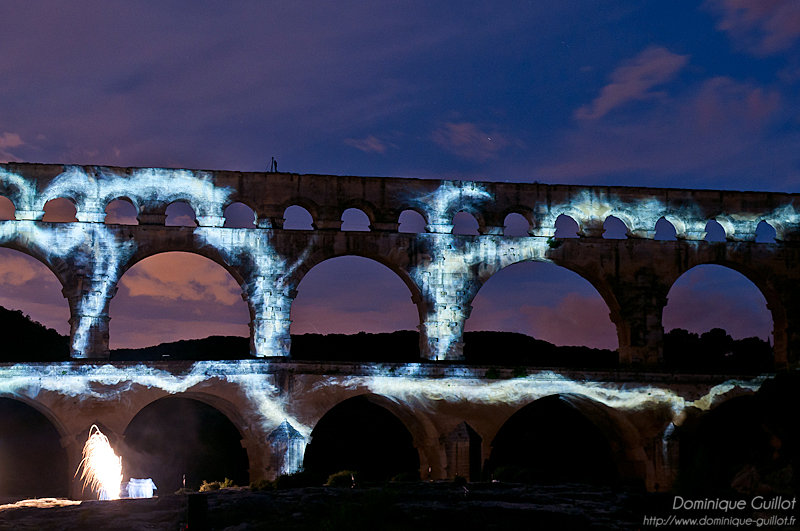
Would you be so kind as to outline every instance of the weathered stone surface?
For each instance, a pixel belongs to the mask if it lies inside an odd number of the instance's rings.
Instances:
[[[203,401],[223,412],[240,431],[249,458],[251,479],[273,477],[299,463],[297,433],[306,439],[320,418],[336,404],[362,394],[398,417],[408,429],[420,454],[420,469],[435,478],[451,477],[464,467],[455,461],[466,452],[458,427],[466,422],[482,441],[481,458],[487,460],[495,434],[512,414],[539,397],[568,394],[573,405],[614,438],[616,466],[623,478],[643,480],[649,488],[671,484],[677,451],[668,447],[670,428],[687,406],[706,410],[723,397],[756,390],[762,380],[743,381],[711,376],[695,377],[643,372],[659,366],[662,348],[661,314],[670,288],[681,274],[699,264],[720,264],[741,272],[763,292],[773,316],[776,366],[796,365],[800,348],[800,272],[796,236],[800,231],[799,196],[791,194],[523,184],[27,164],[0,164],[0,193],[15,203],[15,220],[0,222],[0,245],[26,252],[54,271],[69,302],[72,357],[100,359],[108,357],[108,308],[122,274],[141,260],[164,251],[185,251],[204,255],[224,267],[240,284],[251,313],[251,352],[266,359],[254,361],[93,365],[81,362],[0,366],[0,391],[43,411],[60,433],[73,469],[77,468],[82,436],[94,422],[120,436],[136,413],[157,399],[176,394]],[[572,373],[534,372],[521,379],[509,368],[483,368],[434,363],[461,358],[463,328],[472,301],[482,284],[503,267],[523,261],[549,261],[579,273],[599,291],[617,328],[623,373]],[[293,363],[288,360],[291,304],[301,279],[316,263],[345,254],[364,256],[385,264],[406,283],[419,310],[421,351],[428,363],[374,365]],[[109,201],[127,197],[139,211],[139,226],[101,224]],[[62,196],[76,203],[77,223],[41,223],[45,202]],[[255,210],[257,229],[222,228],[224,208],[239,200]],[[168,204],[182,200],[194,207],[198,228],[162,226]],[[283,213],[291,204],[305,207],[314,218],[314,231],[283,230]],[[340,232],[341,213],[351,207],[363,209],[370,221],[372,232]],[[428,233],[396,233],[397,217],[407,208],[423,215]],[[510,212],[522,213],[531,224],[531,237],[502,236],[503,221]],[[461,210],[475,215],[481,232],[478,236],[452,235],[453,216]],[[602,223],[610,214],[624,221],[630,234],[628,240],[603,240]],[[553,239],[556,218],[563,213],[578,222],[580,239]],[[702,242],[706,221],[714,218],[725,228],[727,242]],[[678,241],[655,241],[655,224],[663,216],[675,226]],[[754,243],[755,226],[764,220],[776,228],[776,243]],[[284,432],[293,435],[278,445],[276,431],[285,421]],[[291,457],[275,455],[276,449],[294,453]]]

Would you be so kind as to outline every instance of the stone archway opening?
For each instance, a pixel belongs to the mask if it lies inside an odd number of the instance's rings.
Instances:
[[[353,231],[370,232],[370,220],[367,214],[362,210],[355,208],[348,208],[342,213],[341,220],[342,221],[341,228],[342,231]]]
[[[7,248],[0,248],[0,328],[5,338],[0,361],[44,361],[69,359],[69,325],[70,313],[68,304],[62,293],[62,285],[50,269],[38,260],[22,252]]]
[[[419,313],[411,298],[409,288],[394,271],[374,260],[357,256],[342,256],[323,261],[312,268],[301,280],[291,309],[292,357],[298,359],[370,361],[415,361],[419,359],[419,337],[416,329],[419,324]]]
[[[247,357],[249,350],[249,328],[250,314],[238,283],[223,267],[210,259],[196,254],[184,252],[168,252],[151,256],[137,263],[122,276],[118,285],[118,292],[110,303],[110,345],[112,349],[141,349],[145,350],[112,352],[112,357],[123,359],[161,359],[168,358],[203,359],[233,359]],[[146,348],[161,345],[157,350]]]
[[[284,210],[284,218],[283,229],[290,230],[314,230],[314,221],[310,212],[304,207],[297,205],[291,205]]]
[[[74,203],[70,198],[60,198],[52,199],[46,202],[43,208],[44,212],[42,219],[45,222],[77,222],[77,209]]]
[[[8,197],[4,196],[0,196],[0,220],[15,220],[15,207],[12,201]]]
[[[453,218],[453,225],[452,234],[457,235],[472,235],[476,236],[479,235],[479,223],[473,214],[463,210],[456,213]]]
[[[108,224],[138,225],[138,213],[137,209],[131,201],[127,198],[121,198],[110,201],[105,210],[106,214],[104,222]]]
[[[548,262],[519,262],[506,267],[496,273],[485,282],[472,301],[472,311],[465,324],[465,356],[468,361],[483,363],[503,363],[546,366],[612,367],[617,364],[618,335],[610,319],[608,306],[594,287],[577,273]]]
[[[196,213],[190,204],[185,201],[179,200],[171,203],[166,207],[165,214],[166,215],[165,222],[165,226],[174,226],[197,227]]]
[[[251,207],[241,202],[234,202],[226,207],[223,214],[224,218],[225,218],[224,227],[231,228],[256,228],[256,213]]]
[[[228,477],[237,485],[248,485],[249,479],[247,451],[241,445],[242,436],[237,428],[226,415],[215,408],[198,400],[181,397],[167,397],[155,401],[142,409],[131,421],[124,432],[124,442],[121,446],[124,480],[131,478],[153,478],[160,494],[170,494],[182,487],[184,474],[187,488],[197,489],[203,481],[221,481]]]
[[[535,483],[555,483],[576,482],[598,484],[615,484],[619,479],[618,465],[615,460],[610,441],[597,424],[562,395],[552,395],[537,400],[519,410],[501,427],[493,441],[488,471],[490,476],[500,480]]]
[[[31,406],[15,399],[0,397],[0,478],[0,496],[17,498],[50,497],[68,497],[71,478],[66,451],[61,445],[59,433],[47,417]]]
[[[769,369],[773,366],[772,334],[773,321],[764,296],[756,286],[742,274],[725,266],[713,264],[702,264],[688,270],[674,283],[668,294],[668,304],[664,307],[662,320],[665,333],[664,342],[664,362],[670,368],[703,372],[725,370],[736,372],[756,372]]]
[[[425,233],[427,224],[425,219],[422,214],[415,210],[407,209],[400,213],[398,220],[398,232],[405,233]]]
[[[306,449],[303,468],[316,480],[324,481],[329,475],[344,470],[355,471],[362,481],[382,481],[397,477],[409,479],[419,479],[420,458],[414,446],[411,433],[397,417],[386,409],[370,401],[369,397],[362,395],[345,400],[326,413],[318,422],[311,434],[311,439]]]

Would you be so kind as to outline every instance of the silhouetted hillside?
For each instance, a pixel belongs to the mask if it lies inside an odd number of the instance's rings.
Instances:
[[[292,336],[291,355],[293,359],[304,360],[329,361],[371,361],[394,362],[408,362],[419,361],[420,357],[419,348],[419,333],[414,331],[396,331],[398,332],[370,334],[362,332],[357,334],[348,335],[340,334],[305,334]]]
[[[117,361],[148,361],[166,359],[189,360],[226,360],[251,358],[249,346],[249,338],[237,336],[210,336],[202,339],[183,340],[137,349],[116,349],[111,351],[109,359]]]
[[[69,339],[56,331],[30,319],[19,310],[10,310],[0,306],[0,335],[3,339],[0,351],[0,361],[57,361],[69,359]]]
[[[618,367],[618,355],[616,351],[578,346],[558,346],[520,333],[480,331],[464,333],[464,362],[468,364],[609,369]],[[722,329],[716,328],[700,335],[681,329],[672,330],[664,336],[664,365],[667,370],[683,372],[754,373],[768,371],[773,367],[773,351],[769,343],[755,337],[735,340]],[[414,331],[398,331],[391,333],[328,334],[308,334],[292,336],[291,356],[294,360],[377,362],[412,362],[420,360],[419,335]],[[4,338],[0,362],[69,360],[69,339],[31,319],[21,312],[0,307],[0,330]],[[185,360],[218,360],[251,358],[248,338],[235,336],[211,336],[203,339],[184,340],[138,349],[118,349],[111,351],[110,360],[143,361],[168,359]]]
[[[519,365],[588,368],[615,368],[618,364],[618,355],[616,351],[579,346],[560,346],[519,333],[505,332],[479,331],[481,332],[465,332],[464,337],[464,352],[466,363],[484,364]]]

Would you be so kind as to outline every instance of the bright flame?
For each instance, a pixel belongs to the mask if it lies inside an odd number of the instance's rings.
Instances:
[[[90,429],[88,438],[83,448],[82,459],[77,471],[83,469],[81,476],[85,489],[88,485],[91,490],[98,493],[98,499],[103,500],[119,499],[122,479],[122,458],[116,455],[107,438],[95,424]]]

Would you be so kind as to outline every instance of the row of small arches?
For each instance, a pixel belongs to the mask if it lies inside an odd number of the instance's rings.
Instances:
[[[105,210],[106,214],[105,224],[138,225],[136,208],[128,199],[115,199],[109,203]],[[257,219],[254,211],[244,203],[234,202],[224,210],[225,227],[238,228],[255,228]],[[45,204],[43,222],[76,222],[77,210],[73,202],[66,198],[57,198]],[[194,209],[185,201],[176,201],[167,206],[165,226],[197,226]],[[293,204],[285,210],[283,228],[290,230],[314,230],[314,221],[307,209]],[[341,231],[370,231],[370,220],[366,213],[356,208],[347,208],[342,215]],[[402,212],[398,219],[398,233],[425,233],[427,224],[420,212],[408,209]],[[521,213],[509,213],[504,220],[503,235],[507,237],[525,237],[530,235],[531,225]],[[479,235],[479,223],[473,215],[465,211],[459,211],[453,218],[452,233],[462,235]],[[581,232],[578,223],[568,215],[560,214],[555,223],[555,238],[577,238]],[[629,230],[623,221],[614,216],[608,216],[603,225],[603,239],[626,239]],[[670,222],[663,217],[656,222],[654,240],[676,240],[676,229]],[[707,221],[705,240],[715,242],[727,240],[725,230],[716,220]],[[761,221],[756,228],[756,242],[767,243],[775,242],[776,230],[765,221]],[[14,220],[14,206],[8,198],[0,195],[0,220]]]

